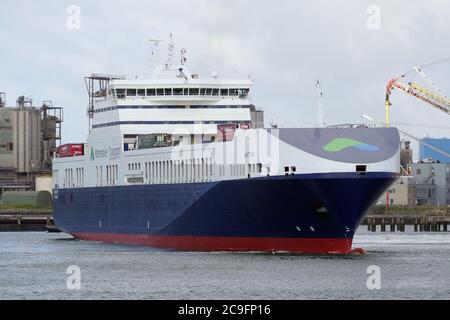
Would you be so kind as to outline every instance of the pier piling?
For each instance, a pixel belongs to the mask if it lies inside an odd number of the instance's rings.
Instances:
[[[0,231],[46,231],[46,225],[53,224],[52,212],[48,209],[0,209]]]
[[[438,215],[436,213],[432,214],[423,214],[419,213],[414,215],[410,215],[390,214],[386,213],[377,215],[373,214],[366,217],[363,223],[367,223],[367,230],[370,232],[377,232],[377,225],[381,225],[378,231],[385,232],[389,230],[391,232],[406,232],[406,225],[410,225],[415,232],[448,232],[448,221],[450,221],[450,216],[445,212]]]

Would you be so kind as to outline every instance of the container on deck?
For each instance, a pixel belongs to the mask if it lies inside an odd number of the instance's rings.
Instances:
[[[59,146],[57,150],[57,156],[60,157],[72,157],[82,155],[84,155],[84,144],[65,144],[60,146]]]

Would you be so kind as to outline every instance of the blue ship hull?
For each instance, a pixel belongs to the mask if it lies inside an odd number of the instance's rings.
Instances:
[[[353,236],[365,213],[397,177],[397,174],[388,172],[368,173],[343,173],[306,174],[198,183],[142,185],[69,189],[55,189],[54,210],[54,219],[58,228],[81,239],[120,243],[137,244],[173,249],[211,251],[282,251],[312,253],[350,253]]]

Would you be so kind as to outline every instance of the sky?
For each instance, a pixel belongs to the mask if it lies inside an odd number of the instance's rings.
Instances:
[[[0,91],[6,92],[7,104],[14,105],[18,95],[31,96],[36,105],[45,100],[52,100],[54,105],[64,107],[64,119],[62,133],[64,143],[85,141],[89,130],[86,112],[88,100],[83,76],[93,73],[123,74],[133,78],[145,78],[151,75],[151,46],[149,39],[167,39],[170,32],[174,35],[176,59],[181,48],[187,48],[188,66],[202,77],[208,77],[215,71],[223,78],[251,78],[254,82],[252,97],[254,105],[265,110],[265,125],[275,123],[282,127],[315,126],[318,120],[318,105],[315,81],[320,79],[324,96],[324,119],[327,124],[362,123],[361,113],[384,121],[385,86],[388,80],[408,72],[415,65],[425,65],[424,70],[445,94],[450,95],[450,60],[426,66],[428,63],[450,56],[450,1],[443,0],[411,1],[317,0],[313,1],[285,0],[270,1],[260,0],[226,0],[76,1],[19,1],[3,2],[0,23],[0,64],[1,72]],[[391,123],[416,136],[450,137],[450,116],[398,91],[392,94]],[[425,84],[417,74],[411,73],[407,79]],[[166,60],[166,45],[161,45],[160,60]]]

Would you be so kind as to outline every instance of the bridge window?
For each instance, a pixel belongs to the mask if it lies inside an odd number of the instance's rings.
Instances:
[[[199,95],[199,89],[197,88],[190,88],[189,91],[189,95]]]
[[[204,96],[206,92],[206,88],[201,88],[200,91],[200,95]]]
[[[136,96],[136,89],[127,89],[127,91],[126,95],[129,96]]]
[[[156,94],[156,90],[153,88],[149,89],[147,89],[147,96],[155,96]]]
[[[210,96],[212,93],[212,89],[210,88],[206,88],[205,93],[205,95]]]
[[[143,89],[137,89],[137,95],[140,96],[145,96],[145,91],[147,90]]]
[[[238,89],[229,89],[229,95],[232,96],[238,96]]]
[[[213,90],[212,88],[212,95],[214,96],[218,96],[219,94],[219,89],[218,88],[214,88]]]
[[[167,97],[168,96],[172,95],[172,88],[166,88],[164,89],[164,93]]]
[[[223,96],[228,96],[228,89],[220,89],[220,95]]]
[[[183,93],[183,89],[181,88],[174,88],[173,90],[173,94],[176,95],[182,95]]]
[[[116,89],[117,98],[120,99],[126,98],[125,97],[125,89]]]
[[[249,93],[249,89],[240,89],[239,92],[239,97],[241,98],[245,98],[247,97]]]
[[[257,173],[262,173],[262,164],[261,163],[257,163]],[[269,167],[268,169],[270,169]]]

